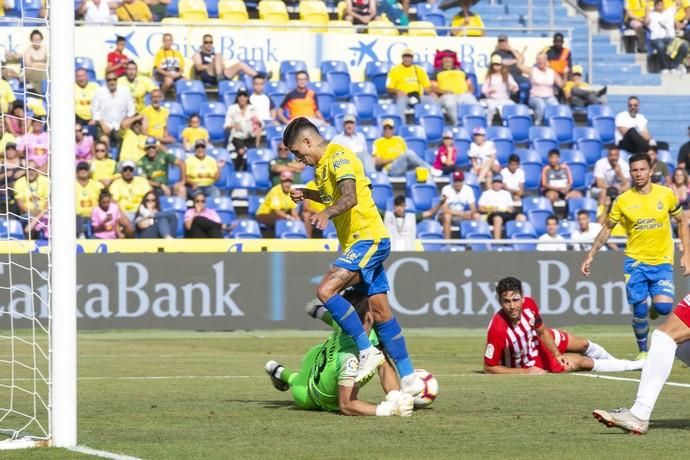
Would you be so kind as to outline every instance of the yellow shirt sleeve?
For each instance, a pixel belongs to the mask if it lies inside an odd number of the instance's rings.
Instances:
[[[399,86],[398,80],[399,82],[400,67],[396,66],[389,71],[386,83],[386,87],[390,89],[397,90]]]
[[[334,176],[336,183],[346,179],[355,179],[356,176],[353,165],[353,159],[345,151],[339,151],[334,153],[330,159],[329,169]]]
[[[424,89],[428,89],[430,86],[430,81],[427,72],[422,68],[418,66],[417,65],[417,70],[419,77],[419,82]]]

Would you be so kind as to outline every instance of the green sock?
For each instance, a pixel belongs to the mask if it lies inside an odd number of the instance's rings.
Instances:
[[[291,385],[298,373],[292,371],[287,368],[284,368],[283,372],[281,374],[280,378],[281,380],[289,385]]]
[[[328,312],[325,312],[321,319],[322,321],[328,325],[333,328],[335,328],[336,324],[330,312],[326,311]]]

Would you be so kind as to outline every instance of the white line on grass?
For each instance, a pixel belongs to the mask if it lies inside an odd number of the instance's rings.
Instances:
[[[68,448],[68,450],[93,456],[103,458],[114,460],[141,460],[140,458],[111,452],[93,449],[83,445],[72,447],[73,448]]]
[[[610,380],[620,381],[635,382],[639,383],[640,379],[610,376],[606,375],[576,373],[571,374],[572,375],[581,377],[585,377],[601,379]],[[665,385],[672,386],[687,388],[690,388],[690,384],[673,382],[666,382]]]

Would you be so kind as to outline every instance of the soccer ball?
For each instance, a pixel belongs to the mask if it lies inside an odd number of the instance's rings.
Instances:
[[[432,374],[423,369],[415,369],[415,373],[424,383],[424,390],[417,396],[415,398],[414,404],[415,408],[422,408],[431,405],[437,396],[439,388],[438,382]]]

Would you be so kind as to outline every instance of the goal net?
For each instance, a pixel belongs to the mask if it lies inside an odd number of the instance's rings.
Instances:
[[[74,163],[73,52],[74,3],[61,0],[39,2],[16,0],[15,5],[1,21],[5,22],[8,39],[1,55],[3,81],[0,90],[0,108],[3,124],[0,146],[0,450],[47,445],[70,446],[76,444],[75,282]],[[55,65],[57,56],[61,65]]]

